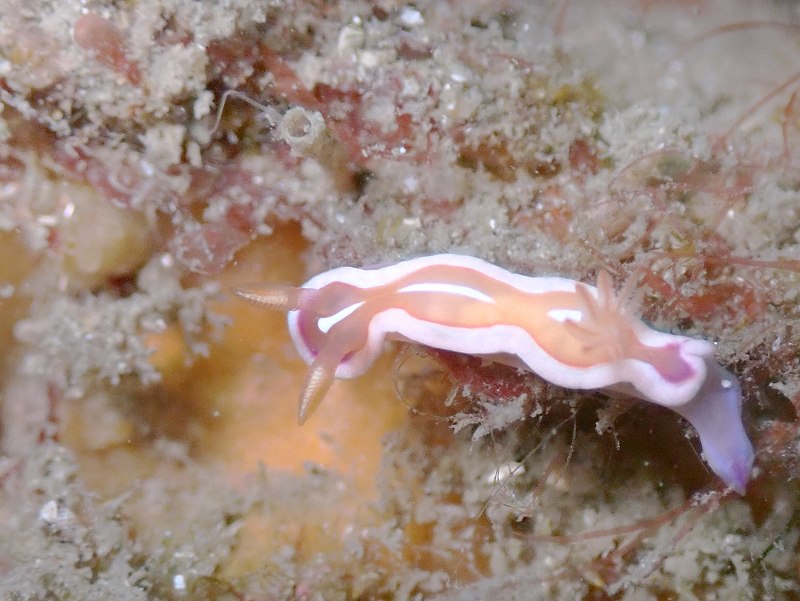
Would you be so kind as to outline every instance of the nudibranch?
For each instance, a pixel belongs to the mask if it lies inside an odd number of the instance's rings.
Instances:
[[[737,379],[715,361],[713,342],[653,330],[640,320],[631,277],[619,294],[615,293],[610,275],[601,270],[596,287],[561,277],[530,277],[516,274],[474,257],[450,254],[420,257],[376,269],[341,267],[317,275],[300,287],[257,285],[236,289],[236,294],[255,303],[288,311],[288,328],[299,353],[310,366],[300,399],[298,419],[301,425],[316,408],[336,378],[352,378],[363,374],[381,352],[385,338],[390,338],[483,357],[532,371],[555,385],[576,389],[600,389],[632,396],[670,408],[688,420],[697,431],[708,466],[732,489],[743,495],[753,465],[753,449],[741,422],[741,393]]]

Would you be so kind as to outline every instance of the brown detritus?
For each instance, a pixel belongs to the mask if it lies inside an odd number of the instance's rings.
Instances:
[[[558,187],[552,186],[539,191],[530,203],[512,214],[511,219],[512,225],[523,230],[539,230],[547,234],[560,243],[565,243],[569,240],[570,228],[574,218],[574,208],[565,202]]]
[[[459,165],[472,170],[483,168],[493,177],[503,182],[510,183],[516,181],[516,174],[519,164],[510,154],[505,146],[499,144],[493,145],[482,143],[475,147],[464,147],[459,156]]]
[[[570,146],[568,152],[568,158],[570,167],[579,173],[595,175],[601,167],[601,160],[598,155],[597,150],[584,138],[578,138]]]

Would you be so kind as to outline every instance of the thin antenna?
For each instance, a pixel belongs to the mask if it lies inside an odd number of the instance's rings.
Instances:
[[[213,135],[219,127],[225,105],[229,97],[233,97],[242,100],[263,113],[263,114],[273,127],[276,127],[282,116],[273,108],[255,101],[243,93],[237,90],[227,90],[222,94],[216,116],[213,128],[209,132],[209,136]]]

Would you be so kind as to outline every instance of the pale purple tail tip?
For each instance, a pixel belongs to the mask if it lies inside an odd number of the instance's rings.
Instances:
[[[744,495],[751,475],[754,459],[753,447],[743,427],[741,414],[742,404],[741,390],[737,378],[710,358],[706,360],[708,370],[705,382],[696,396],[685,405],[674,408],[694,426],[699,435],[704,456],[709,466],[725,484],[740,495]]]

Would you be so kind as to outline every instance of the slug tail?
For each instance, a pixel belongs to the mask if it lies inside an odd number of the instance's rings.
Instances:
[[[704,457],[709,466],[728,486],[739,494],[744,496],[751,473],[754,459],[753,447],[743,427],[741,415],[742,398],[739,383],[733,375],[710,358],[707,361],[708,372],[705,382],[696,396],[686,404],[673,408],[695,427],[699,435]]]

